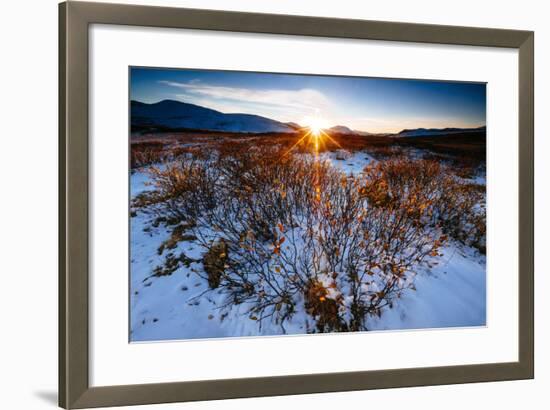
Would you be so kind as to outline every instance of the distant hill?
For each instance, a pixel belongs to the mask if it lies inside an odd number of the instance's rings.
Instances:
[[[424,128],[412,129],[406,129],[394,135],[396,137],[420,137],[439,136],[457,134],[478,133],[482,132],[486,132],[486,126],[474,128],[443,128],[439,129],[433,128],[428,129]]]
[[[149,104],[137,101],[131,101],[131,125],[133,129],[141,128],[182,129],[253,133],[265,133],[269,132],[290,133],[296,132],[295,124],[287,124],[256,115],[237,113],[227,114],[214,110],[196,105],[173,100],[164,100],[156,103]]]
[[[301,125],[294,122],[289,122],[285,123],[285,124],[296,130],[301,130],[303,127]]]
[[[328,129],[328,131],[331,131],[335,133],[348,134],[354,134],[354,131],[349,128],[349,127],[341,125],[337,125]]]
[[[339,134],[356,135],[360,135],[364,136],[373,135],[372,133],[364,131],[353,130],[346,126],[342,125],[337,125],[328,129],[327,131]]]

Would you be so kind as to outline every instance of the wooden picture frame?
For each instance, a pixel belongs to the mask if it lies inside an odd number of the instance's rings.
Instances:
[[[523,31],[308,17],[97,3],[67,2],[59,5],[59,312],[59,405],[65,408],[77,408],[158,403],[342,391],[534,378],[534,165],[534,32]],[[89,372],[88,246],[89,240],[88,211],[89,204],[88,177],[88,27],[97,24],[145,26],[276,34],[495,47],[519,49],[519,358],[518,362],[303,375],[98,387],[89,387]]]

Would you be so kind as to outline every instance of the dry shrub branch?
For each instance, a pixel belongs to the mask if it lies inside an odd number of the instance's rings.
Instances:
[[[369,317],[381,315],[385,308],[393,306],[404,291],[414,287],[414,277],[419,265],[429,258],[432,264],[440,255],[440,248],[450,236],[467,244],[484,248],[485,229],[484,192],[472,185],[462,183],[448,168],[435,161],[394,157],[367,168],[362,175],[351,177],[312,155],[290,153],[276,146],[250,146],[243,144],[226,145],[216,153],[198,158],[187,156],[150,170],[154,189],[137,197],[133,203],[134,209],[164,217],[174,226],[187,225],[204,251],[204,276],[212,289],[225,295],[224,312],[240,304],[251,320],[257,320],[260,326],[268,319],[280,325],[284,333],[286,323],[295,316],[314,325],[308,331],[323,332],[367,330]]]

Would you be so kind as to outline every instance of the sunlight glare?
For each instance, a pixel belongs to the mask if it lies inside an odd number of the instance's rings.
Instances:
[[[327,121],[322,118],[318,116],[314,116],[310,117],[306,117],[303,121],[303,124],[308,127],[314,137],[319,137],[321,133],[324,129],[328,128],[328,124]]]

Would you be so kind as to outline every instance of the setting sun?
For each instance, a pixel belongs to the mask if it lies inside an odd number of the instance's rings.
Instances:
[[[304,125],[308,127],[312,135],[316,137],[320,136],[320,135],[323,130],[324,129],[328,128],[328,122],[322,118],[318,116],[311,116],[313,117],[308,117],[304,118],[303,123]]]
[[[322,128],[315,126],[311,125],[313,126],[310,126],[310,130],[313,136],[317,137],[321,134]]]
[[[302,130],[302,134],[292,146],[286,151],[285,155],[288,154],[297,147],[303,144],[308,145],[315,154],[319,154],[321,150],[325,149],[328,143],[337,147],[341,148],[339,143],[329,135],[329,122],[318,115],[314,116],[302,118],[301,124],[305,126]]]

